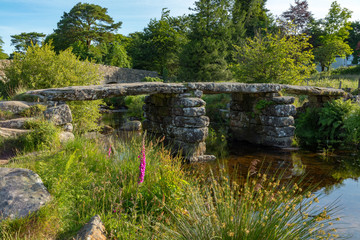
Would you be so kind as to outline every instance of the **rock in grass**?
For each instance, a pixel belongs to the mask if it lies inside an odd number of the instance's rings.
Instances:
[[[32,130],[18,129],[4,128],[0,127],[0,137],[7,138],[11,138],[19,136],[30,132]]]
[[[10,217],[12,219],[25,217],[39,209],[49,201],[51,197],[47,190],[43,184],[39,176],[31,170],[18,168],[0,168],[0,221]]]
[[[106,231],[104,226],[99,216],[97,215],[93,216],[88,223],[84,225],[82,229],[80,230],[75,238],[77,240],[106,240]]]
[[[132,121],[131,121],[124,123],[122,127],[121,126],[121,130],[126,131],[140,131],[142,129],[142,125],[140,121],[136,120]]]
[[[8,111],[13,113],[14,114],[18,114],[25,110],[26,109],[30,107],[26,102],[20,101],[0,101],[0,110],[3,111]]]
[[[56,125],[64,125],[64,124],[72,122],[72,116],[71,111],[68,105],[64,104],[57,106],[48,108],[45,112],[44,110],[44,118],[52,122]]]
[[[75,138],[74,134],[72,132],[68,132],[64,131],[65,132],[60,132],[59,137],[60,143],[65,143],[69,141],[74,140]]]
[[[2,121],[0,121],[0,127],[4,128],[8,128],[23,129],[24,127],[25,122],[26,122],[33,119],[34,118],[16,118],[18,119],[13,119]]]

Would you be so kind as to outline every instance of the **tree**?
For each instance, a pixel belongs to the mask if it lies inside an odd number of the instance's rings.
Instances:
[[[253,38],[247,38],[245,43],[239,46],[235,46],[236,51],[234,52],[235,60],[237,63],[233,68],[235,78],[239,81],[257,83],[281,83],[292,84],[301,81],[309,76],[314,67],[312,63],[314,57],[312,53],[308,39],[305,35],[296,35],[284,36],[279,32],[275,34],[269,33],[264,36],[258,35]]]
[[[353,28],[349,30],[349,35],[348,42],[349,40],[349,45],[353,51],[353,64],[357,64],[359,63],[360,49],[360,21],[356,21],[351,23],[351,28]]]
[[[312,17],[312,13],[308,11],[308,4],[307,0],[299,1],[301,0],[295,0],[295,5],[290,5],[290,9],[282,13],[281,17],[286,21],[284,22],[289,22],[295,25],[295,34],[299,34],[303,33],[307,25],[310,21]]]
[[[230,25],[229,2],[225,0],[200,0],[195,3],[195,9],[190,9],[197,13],[190,15],[190,31],[188,35],[189,42],[185,45],[180,57],[180,66],[181,66],[179,78],[184,81],[225,81],[231,78],[231,74],[227,67],[226,58],[228,53],[227,52],[229,48],[228,43],[231,36]]]
[[[2,46],[4,43],[1,37],[0,38],[0,59],[7,59],[9,57],[4,51],[2,48]]]
[[[338,39],[328,41],[324,42],[325,43],[314,50],[315,57],[315,61],[320,63],[321,69],[323,72],[325,68],[329,71],[332,63],[335,62],[337,56],[344,58],[348,55],[352,54],[352,50],[348,44],[343,41]]]
[[[113,19],[107,14],[107,8],[104,8],[98,5],[85,3],[78,3],[71,9],[69,13],[64,12],[64,14],[59,21],[52,37],[54,41],[55,48],[57,51],[64,50],[73,44],[79,41],[85,44],[85,45],[89,50],[92,43],[95,42],[100,43],[105,41],[110,42],[115,34],[112,34],[122,26],[122,22],[115,23]]]
[[[23,33],[16,35],[11,35],[11,45],[14,45],[17,52],[20,52],[25,53],[28,47],[34,45],[41,45],[43,39],[46,35],[42,33],[35,32],[31,32],[27,33],[23,32]]]
[[[349,35],[349,31],[351,28],[351,24],[349,20],[351,17],[351,11],[345,8],[341,8],[339,4],[335,0],[331,5],[331,6],[327,15],[324,19],[316,20],[312,20],[309,26],[310,28],[308,32],[312,34],[315,50],[315,59],[321,66],[323,72],[327,67],[327,70],[330,70],[330,65],[336,60],[336,56],[345,57],[347,55],[352,53],[351,49],[345,41]]]
[[[143,32],[139,32],[131,35],[132,37],[132,41],[129,47],[130,55],[132,56],[133,62],[135,68],[157,71],[160,74],[164,76],[164,78],[170,77],[174,77],[178,71],[179,65],[179,59],[178,57],[180,50],[186,41],[186,17],[170,17],[170,11],[163,8],[160,20],[151,19],[150,22]]]

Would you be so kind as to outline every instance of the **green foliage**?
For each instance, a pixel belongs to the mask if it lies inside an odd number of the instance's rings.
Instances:
[[[360,21],[356,21],[351,23],[351,28],[349,31],[349,37],[348,39],[349,45],[353,51],[353,56],[354,58],[352,62],[354,64],[359,64],[360,48],[359,44],[360,40]]]
[[[217,129],[219,128],[216,126],[229,126],[228,119],[225,115],[225,113],[220,112],[221,109],[226,110],[228,109],[227,105],[229,104],[231,100],[231,96],[228,94],[215,94],[213,95],[205,95],[204,94],[203,99],[206,103],[206,115],[210,118],[210,122],[216,130]]]
[[[356,66],[340,67],[331,71],[332,75],[339,75],[343,74],[356,75],[354,74],[360,75],[360,65],[354,65]]]
[[[54,40],[54,44],[56,51],[65,50],[78,41],[82,42],[89,49],[93,41],[94,42],[100,43],[105,42],[111,42],[114,32],[121,27],[122,22],[115,23],[113,19],[107,14],[107,9],[95,4],[83,3],[79,2],[67,13],[65,12],[58,23],[53,35],[50,37]]]
[[[27,48],[33,45],[40,45],[42,44],[42,40],[46,35],[42,33],[32,32],[27,33],[23,32],[23,33],[16,35],[11,35],[11,45],[15,45],[14,46],[17,52],[24,53],[26,52]]]
[[[145,77],[140,81],[143,82],[163,82],[163,80],[157,77]]]
[[[55,148],[59,145],[58,133],[58,129],[50,122],[42,119],[37,119],[26,122],[25,127],[31,130],[31,132],[23,136],[19,137],[20,148],[25,152],[29,152],[37,150],[42,150],[46,149]]]
[[[276,104],[272,101],[267,100],[263,99],[262,99],[258,101],[257,101],[254,107],[255,109],[255,111],[259,112],[267,107],[271,105],[272,105]]]
[[[349,45],[341,40],[336,39],[334,40],[330,40],[325,42],[314,50],[315,60],[315,61],[319,63],[321,67],[321,69],[323,72],[326,68],[329,72],[330,68],[330,65],[334,62],[335,62],[337,56],[344,58],[349,55],[353,52]]]
[[[7,120],[12,118],[14,114],[12,112],[8,111],[6,111],[0,110],[0,120]]]
[[[74,131],[79,134],[80,134],[91,131],[95,131],[100,129],[100,125],[98,123],[101,118],[101,114],[99,110],[99,105],[104,104],[103,100],[94,100],[92,101],[72,101],[67,103],[70,107],[73,118]]]
[[[0,38],[0,59],[7,59],[9,57],[4,51],[2,48],[2,46],[4,43],[1,37]]]
[[[0,83],[3,96],[8,96],[14,94],[18,88],[23,87],[30,89],[36,89],[60,87],[79,85],[88,85],[97,83],[99,80],[99,75],[97,67],[89,62],[88,61],[82,62],[73,54],[72,54],[70,49],[61,52],[57,55],[53,50],[53,46],[46,44],[41,47],[37,45],[29,47],[26,54],[15,53],[13,63],[5,69],[5,73],[8,80],[6,83]]]
[[[309,148],[314,150],[333,147],[335,148],[339,147],[343,147],[344,142],[347,138],[348,134],[356,130],[357,129],[353,123],[353,121],[346,123],[348,121],[350,116],[356,118],[356,115],[353,114],[355,110],[360,108],[356,104],[352,104],[350,100],[344,101],[341,99],[340,99],[325,103],[323,108],[310,108],[304,113],[300,115],[296,122],[296,135],[299,139],[300,145],[306,148]],[[349,137],[349,143],[354,144]],[[348,128],[344,128],[345,123]],[[350,129],[352,125],[353,129]],[[358,123],[359,127],[360,123]]]
[[[41,114],[48,108],[44,105],[38,104],[31,106],[28,108],[24,110],[20,113],[21,116],[26,117],[35,117],[43,115]]]
[[[238,81],[246,82],[277,83],[293,84],[301,81],[310,76],[311,71],[314,69],[314,65],[312,64],[313,56],[308,39],[305,35],[298,35],[284,36],[279,32],[275,34],[268,33],[264,36],[257,35],[253,39],[247,38],[245,44],[238,46],[234,46],[235,48],[234,56],[236,64],[232,68],[233,74]]]
[[[193,81],[197,82],[206,81],[226,81],[231,78],[231,74],[227,67],[226,59],[228,55],[227,51],[229,47],[229,39],[231,39],[230,16],[228,9],[229,9],[229,2],[224,0],[200,0],[195,2],[195,8],[190,10],[197,12],[191,15],[190,20],[190,31],[188,35],[189,42],[185,45],[180,57],[180,71],[179,80],[184,81]]]
[[[349,35],[349,31],[351,28],[351,24],[349,20],[351,17],[351,11],[345,8],[341,8],[339,4],[335,0],[331,5],[331,6],[327,15],[324,19],[317,20],[313,20],[309,25],[309,32],[312,37],[312,42],[315,48],[314,52],[315,56],[315,60],[320,63],[323,72],[326,67],[328,71],[330,66],[335,60],[336,55],[343,57],[349,55],[353,52],[350,47],[345,41]]]
[[[179,66],[179,60],[178,56],[182,47],[186,42],[186,35],[185,28],[187,19],[183,17],[179,17],[175,18],[170,16],[170,11],[163,8],[160,20],[151,19],[148,25],[143,32],[138,32],[131,35],[132,41],[128,47],[130,55],[132,56],[134,68],[156,71],[166,79],[168,78],[172,78],[177,74]]]
[[[127,113],[126,113],[128,117],[133,117],[137,119],[143,119],[143,108],[145,96],[143,95],[140,95],[136,96],[126,96],[125,99],[125,105],[128,109]]]

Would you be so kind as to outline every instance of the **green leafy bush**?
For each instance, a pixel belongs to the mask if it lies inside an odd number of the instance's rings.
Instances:
[[[103,100],[95,100],[93,101],[72,101],[67,103],[70,107],[73,118],[74,131],[79,134],[80,134],[91,131],[96,131],[100,129],[100,125],[98,123],[101,118],[101,114],[99,111],[99,106],[105,103],[104,102]]]
[[[145,96],[143,95],[140,95],[136,96],[127,96],[125,99],[125,104],[128,109],[127,116],[132,117],[139,119],[143,119],[143,108]]]
[[[356,116],[355,111],[360,111],[358,105],[352,104],[350,100],[344,102],[342,99],[338,99],[325,103],[323,108],[308,108],[305,113],[301,114],[296,121],[296,136],[298,137],[300,145],[306,148],[310,148],[314,150],[321,148],[326,148],[333,147],[337,148],[342,146],[345,140],[348,141],[351,139],[347,135],[360,127],[360,122],[356,123]]]
[[[234,57],[235,63],[231,68],[234,75],[238,81],[249,82],[272,83],[278,83],[293,84],[297,82],[300,82],[309,77],[314,67],[313,61],[314,57],[312,53],[311,46],[308,41],[309,38],[304,35],[291,35],[285,36],[280,33],[268,33],[264,36],[257,35],[253,38],[248,38],[244,44],[235,47]]]
[[[25,127],[31,130],[31,132],[19,138],[20,145],[22,149],[26,152],[45,149],[54,148],[60,144],[58,136],[59,131],[54,125],[54,124],[48,121],[41,119],[37,119],[26,122]]]

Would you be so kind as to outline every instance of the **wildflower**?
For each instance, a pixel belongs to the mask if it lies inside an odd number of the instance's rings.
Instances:
[[[144,180],[146,166],[146,162],[145,145],[145,137],[143,138],[141,154],[137,157],[140,159],[139,174],[139,177],[138,184],[141,184]]]
[[[109,159],[111,155],[112,150],[111,152],[111,144],[108,151],[108,155]]]

